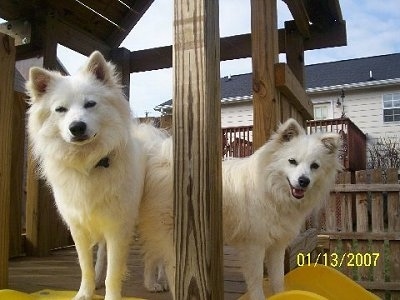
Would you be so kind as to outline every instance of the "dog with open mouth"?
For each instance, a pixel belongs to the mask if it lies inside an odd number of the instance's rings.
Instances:
[[[341,146],[340,136],[335,133],[323,133],[307,135],[302,127],[292,118],[281,125],[271,139],[249,157],[225,160],[222,164],[223,206],[223,221],[224,243],[235,247],[251,300],[265,299],[263,288],[264,259],[265,260],[272,289],[276,294],[284,290],[284,258],[285,250],[289,244],[298,234],[307,217],[329,194],[338,170],[342,168],[339,161],[339,153]],[[167,137],[158,139],[147,133],[148,140],[153,142],[153,146],[147,150],[149,160],[144,195],[140,210],[138,228],[143,244],[145,263],[145,287],[152,291],[161,291],[167,289],[160,272],[160,266],[164,266],[169,285],[175,287],[175,254],[173,242],[173,163],[171,138]]]

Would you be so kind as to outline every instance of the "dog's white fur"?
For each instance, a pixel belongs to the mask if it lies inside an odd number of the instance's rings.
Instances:
[[[237,248],[241,266],[251,299],[265,299],[262,286],[263,276],[263,261],[266,260],[270,281],[274,292],[283,291],[284,261],[285,248],[298,233],[307,216],[327,195],[334,182],[337,171],[340,167],[338,156],[340,141],[339,135],[331,133],[307,135],[295,120],[291,119],[283,124],[268,142],[248,158],[223,161],[223,210],[224,242]],[[144,244],[145,262],[145,285],[149,290],[158,291],[165,289],[165,285],[157,279],[157,269],[160,264],[165,266],[166,273],[172,293],[174,292],[174,281],[175,255],[173,243],[173,186],[172,182],[173,166],[171,138],[153,138],[150,131],[146,137],[153,142],[153,146],[147,148],[149,155],[148,171],[146,176],[145,191],[140,210],[138,228]]]
[[[75,76],[63,76],[56,72],[48,71],[41,68],[32,68],[27,86],[31,106],[28,113],[28,129],[33,155],[39,163],[41,175],[46,178],[52,189],[58,210],[70,229],[77,250],[82,273],[82,281],[75,300],[85,300],[92,299],[95,287],[95,274],[93,266],[92,247],[98,243],[107,245],[107,256],[106,294],[105,299],[110,300],[121,299],[121,285],[125,270],[129,245],[136,221],[143,190],[145,171],[145,155],[142,148],[142,144],[134,135],[137,126],[132,121],[129,105],[124,96],[112,64],[108,63],[99,52],[94,52],[86,64]],[[81,125],[74,128],[81,132],[74,135],[72,130],[73,124]],[[108,162],[98,165],[104,157]],[[102,271],[104,266],[100,265],[95,268]],[[104,256],[105,252],[100,250],[99,257]],[[97,276],[98,285],[102,276]]]

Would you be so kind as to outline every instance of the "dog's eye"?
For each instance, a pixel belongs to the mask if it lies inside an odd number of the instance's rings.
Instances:
[[[292,158],[288,160],[291,165],[297,166],[298,164],[296,160]]]
[[[68,111],[68,109],[67,108],[62,106],[59,106],[55,108],[55,111],[59,113],[63,113]]]
[[[319,168],[319,164],[315,163],[312,163],[310,166],[311,169],[318,169]]]
[[[90,108],[96,106],[97,103],[94,101],[88,101],[84,104],[84,108]]]

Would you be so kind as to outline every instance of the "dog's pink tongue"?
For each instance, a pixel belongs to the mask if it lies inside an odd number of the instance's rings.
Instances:
[[[304,190],[300,189],[292,188],[292,194],[295,198],[300,199],[304,197]]]

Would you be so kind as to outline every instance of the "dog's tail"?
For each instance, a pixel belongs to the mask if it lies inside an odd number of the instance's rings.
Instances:
[[[157,128],[151,124],[147,123],[142,123],[140,124],[135,124],[134,129],[134,136],[140,140],[145,150],[148,155],[155,155],[161,158],[166,159],[172,162],[172,138],[170,134],[165,130]]]

